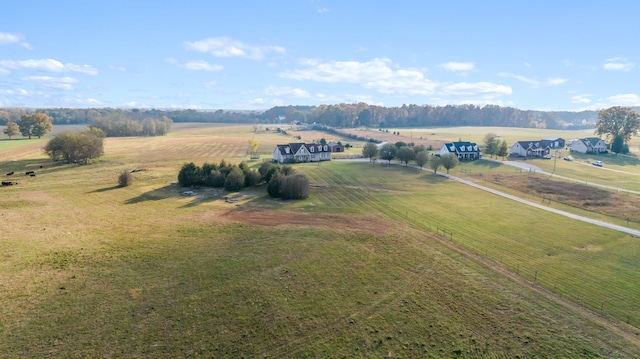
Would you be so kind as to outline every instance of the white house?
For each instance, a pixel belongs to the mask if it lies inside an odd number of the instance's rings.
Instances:
[[[273,161],[281,163],[310,162],[326,161],[331,160],[331,153],[328,145],[322,145],[314,143],[307,144],[305,143],[290,143],[288,144],[280,144],[275,147],[273,151]]]
[[[452,153],[456,154],[459,160],[475,160],[480,158],[480,152],[479,148],[476,143],[468,142],[452,142],[450,143],[445,143],[441,148],[439,152],[441,156],[448,153]]]
[[[573,141],[570,146],[570,152],[589,153],[602,153],[607,151],[607,145],[605,141],[597,137],[592,137],[588,138],[584,138]]]
[[[533,141],[518,141],[510,147],[510,156],[529,157],[540,157],[550,153],[550,147],[546,141],[535,140]]]

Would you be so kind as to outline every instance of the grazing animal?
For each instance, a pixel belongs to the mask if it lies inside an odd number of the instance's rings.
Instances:
[[[13,182],[9,181],[2,181],[1,184],[3,186],[9,186],[13,185]]]
[[[14,174],[14,171],[8,173],[5,175],[10,176]]]
[[[38,167],[42,169],[43,167],[43,165],[41,165]]]
[[[30,175],[34,174],[34,171],[29,171],[25,172],[25,175]]]
[[[34,177],[37,175],[35,173],[31,173],[30,176],[30,177]]]

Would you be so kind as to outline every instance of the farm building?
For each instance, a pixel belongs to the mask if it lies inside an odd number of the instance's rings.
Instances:
[[[480,152],[479,148],[476,143],[468,142],[450,142],[452,143],[447,143],[442,146],[439,153],[441,155],[452,153],[456,154],[459,160],[475,160],[480,158]]]
[[[314,143],[307,144],[305,143],[290,143],[288,144],[280,144],[275,147],[273,151],[273,161],[281,163],[312,162],[327,161],[331,159],[331,153],[328,145],[322,145]]]
[[[345,149],[344,145],[336,143],[328,143],[329,151],[332,152],[344,152],[345,150]]]
[[[572,142],[570,147],[570,151],[574,152],[585,153],[603,153],[607,151],[607,145],[605,141],[597,137],[591,137],[589,138],[584,138],[576,140]]]

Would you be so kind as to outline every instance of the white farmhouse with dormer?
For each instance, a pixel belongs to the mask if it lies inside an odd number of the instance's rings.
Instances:
[[[273,151],[273,161],[280,163],[311,162],[327,161],[331,159],[331,152],[329,146],[313,143],[308,144],[304,143],[291,143],[287,144],[280,144],[275,147]]]
[[[442,146],[439,152],[441,156],[448,153],[452,153],[456,154],[459,160],[475,160],[480,158],[480,152],[479,148],[476,143],[468,142],[450,142],[452,143],[447,143]]]
[[[597,153],[595,154],[603,153],[607,151],[607,145],[605,141],[600,138],[596,137],[592,137],[588,138],[584,138],[573,141],[570,146],[570,152],[589,153]]]

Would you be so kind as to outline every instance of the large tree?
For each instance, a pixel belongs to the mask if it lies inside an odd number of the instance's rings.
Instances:
[[[440,157],[436,156],[431,156],[429,163],[429,167],[434,171],[434,174],[436,174],[438,169],[442,166],[442,161]]]
[[[485,155],[489,155],[491,159],[493,155],[497,154],[498,150],[499,142],[495,133],[487,133],[484,138],[484,142],[485,146],[483,151]]]
[[[45,153],[51,157],[55,161],[62,159],[69,163],[87,164],[90,159],[96,158],[102,155],[104,151],[103,141],[104,137],[102,131],[89,129],[72,132],[64,132],[57,135],[47,143],[44,148]]]
[[[456,155],[452,153],[448,153],[441,156],[442,167],[443,166],[446,170],[449,174],[449,170],[454,168],[458,165],[459,161],[457,155]]]
[[[497,157],[501,157],[504,161],[504,159],[509,153],[509,148],[507,143],[506,140],[503,140],[500,144],[497,149],[497,152],[495,153]]]
[[[380,148],[379,153],[379,158],[383,159],[384,160],[388,160],[388,161],[390,165],[390,161],[394,159],[396,155],[397,148],[394,144],[390,143],[386,143]]]
[[[625,142],[629,141],[632,135],[637,135],[638,131],[640,128],[640,114],[627,107],[616,106],[599,112],[596,127],[595,134],[600,135],[605,135],[612,140],[617,136],[621,136]]]
[[[5,130],[4,128],[3,133],[9,137],[10,140],[12,136],[14,136],[21,132],[19,132],[19,126],[14,122],[10,120],[9,120],[6,125]]]
[[[376,144],[371,142],[367,142],[363,147],[362,150],[362,154],[365,158],[369,158],[371,163],[376,157],[378,153],[378,149]]]
[[[417,151],[419,152],[415,153],[415,161],[418,166],[422,169],[422,168],[428,161],[428,156],[426,152],[427,151]]]
[[[19,129],[22,135],[31,139],[32,136],[35,136],[39,138],[52,130],[53,126],[50,118],[47,114],[43,113],[35,113],[31,115],[22,115],[21,120],[19,125]]]
[[[405,166],[407,166],[409,161],[412,161],[414,158],[414,151],[410,148],[407,146],[401,146],[396,152],[396,156],[400,161],[405,163]]]

